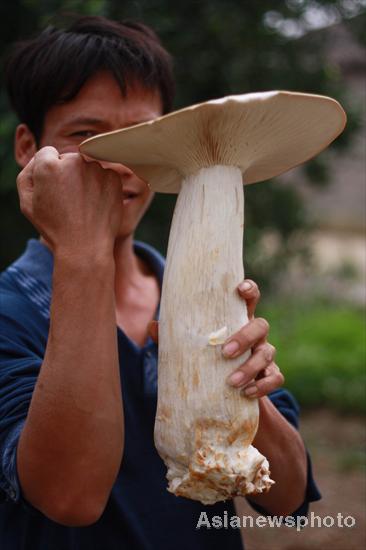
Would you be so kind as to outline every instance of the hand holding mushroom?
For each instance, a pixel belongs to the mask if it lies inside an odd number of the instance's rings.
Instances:
[[[237,288],[240,297],[245,300],[249,322],[236,333],[232,335],[224,342],[222,351],[225,357],[233,359],[251,350],[251,356],[233,372],[229,376],[227,382],[243,391],[246,396],[251,398],[264,396],[281,386],[284,382],[284,377],[274,360],[276,350],[267,340],[269,328],[268,322],[262,318],[254,320],[255,309],[260,297],[259,287],[253,280],[244,280]],[[149,332],[154,341],[158,344],[158,321],[151,321],[149,328]],[[230,342],[235,342],[234,348],[229,346]]]
[[[266,92],[224,98],[191,107],[138,126],[92,138],[81,145],[81,152],[98,159],[126,164],[156,192],[179,192],[171,228],[160,308],[158,390],[158,404],[155,428],[155,443],[168,468],[169,491],[208,504],[240,495],[259,493],[268,490],[272,484],[267,459],[251,445],[258,426],[258,399],[250,399],[225,382],[234,367],[239,368],[250,355],[235,357],[229,361],[222,355],[221,344],[249,321],[236,287],[244,277],[242,256],[244,208],[243,182],[249,184],[276,176],[314,156],[336,138],[345,125],[345,113],[337,102],[327,97],[287,92]]]
[[[223,353],[227,358],[236,359],[251,349],[251,356],[234,371],[228,378],[228,383],[242,390],[245,396],[250,398],[261,397],[269,393],[283,384],[284,378],[278,366],[274,363],[275,349],[267,340],[269,328],[268,322],[264,319],[254,317],[255,307],[259,299],[260,295],[258,287],[254,281],[246,280],[238,286],[239,296],[246,301],[248,317],[249,322],[227,340],[223,346]]]

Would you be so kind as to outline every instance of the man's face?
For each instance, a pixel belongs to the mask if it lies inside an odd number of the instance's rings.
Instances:
[[[53,106],[46,114],[39,147],[50,145],[56,148],[60,154],[70,152],[78,152],[78,146],[83,140],[94,135],[130,126],[156,118],[162,114],[162,106],[159,94],[145,89],[136,85],[124,98],[116,81],[109,72],[100,72],[88,80],[81,89],[75,98],[63,104]],[[128,168],[114,163],[111,167],[119,173],[121,180],[121,224],[119,236],[123,238],[132,234],[149,205],[153,196],[146,183],[133,174]],[[102,166],[108,166],[107,162]]]

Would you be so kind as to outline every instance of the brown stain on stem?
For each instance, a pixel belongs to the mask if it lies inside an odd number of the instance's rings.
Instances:
[[[227,437],[227,441],[228,445],[232,445],[235,441],[240,440],[244,446],[250,444],[253,438],[252,436],[256,428],[256,423],[251,422],[247,421],[242,423],[232,431],[231,431]]]
[[[200,383],[200,379],[199,372],[196,370],[195,369],[193,376],[192,382],[193,388],[197,388],[198,387]]]

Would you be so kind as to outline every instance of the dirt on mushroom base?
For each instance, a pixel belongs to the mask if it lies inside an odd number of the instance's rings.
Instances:
[[[325,527],[308,527],[298,532],[294,528],[283,527],[279,528],[261,527],[243,529],[246,550],[323,550],[328,547],[334,550],[359,550],[365,547],[366,537],[365,519],[366,515],[365,437],[366,430],[364,417],[356,416],[343,416],[328,410],[322,410],[302,414],[301,431],[312,457],[313,467],[316,480],[323,497],[321,501],[312,504],[310,510],[321,517],[330,516],[337,518],[337,514],[354,517],[357,521],[354,528]],[[237,515],[252,515],[255,521],[256,514],[242,498],[237,506]]]

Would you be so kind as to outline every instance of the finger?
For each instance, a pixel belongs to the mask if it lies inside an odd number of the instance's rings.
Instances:
[[[155,343],[158,343],[159,321],[151,321],[149,324],[148,328],[148,332],[150,336]]]
[[[72,152],[68,152],[66,153],[61,153],[59,154],[59,158],[60,160],[64,160],[77,159],[84,160],[80,154],[78,153]]]
[[[250,320],[254,318],[255,309],[258,302],[260,298],[260,292],[258,286],[254,281],[249,279],[245,279],[238,287],[238,291],[240,296],[246,301],[248,318]]]
[[[262,397],[268,394],[283,385],[285,379],[279,368],[275,363],[272,363],[265,369],[263,377],[252,382],[242,389],[241,392],[242,395],[249,398],[257,398]]]
[[[88,173],[95,174],[99,173],[99,175],[102,179],[105,184],[109,185],[112,183],[118,185],[120,191],[123,184],[123,177],[130,175],[125,171],[123,166],[117,163],[112,163],[101,161],[94,159],[90,159],[86,160],[81,154],[80,157],[85,163],[85,167]]]
[[[275,348],[268,342],[256,348],[250,358],[231,374],[228,378],[228,384],[238,387],[244,386],[261,374],[273,361],[275,356]]]
[[[34,157],[34,174],[41,176],[47,173],[47,175],[55,169],[60,159],[58,151],[54,147],[50,146],[46,146],[37,151]]]
[[[118,164],[116,163],[109,163],[105,161],[100,160],[95,158],[89,157],[86,155],[80,153],[81,158],[87,163],[89,164],[93,164],[93,163],[101,168],[106,169],[110,168],[108,167],[109,164],[113,166],[115,165],[118,166]]]
[[[222,350],[225,357],[235,358],[249,350],[256,344],[265,339],[269,331],[269,324],[264,318],[255,318],[228,339],[225,343]]]
[[[93,158],[85,154],[80,152],[80,154],[82,158],[85,162],[97,162],[96,159]]]
[[[33,174],[34,158],[32,158],[24,168],[18,175],[16,181],[19,199],[20,209],[23,215],[27,217],[27,218],[31,216],[32,210],[33,182]]]
[[[91,163],[95,162],[105,170],[111,170],[117,173],[122,176],[127,177],[133,175],[133,171],[129,168],[121,163],[105,161],[93,158],[81,153],[80,153],[82,158],[86,162]]]
[[[21,171],[18,175],[17,180],[17,185],[21,185],[24,183],[29,183],[29,181],[32,181],[32,177],[34,165],[34,157],[32,157],[32,158]]]
[[[48,159],[55,160],[59,160],[60,156],[58,151],[55,147],[51,146],[44,146],[36,152],[34,158],[36,161],[43,160],[41,161],[45,161]]]

